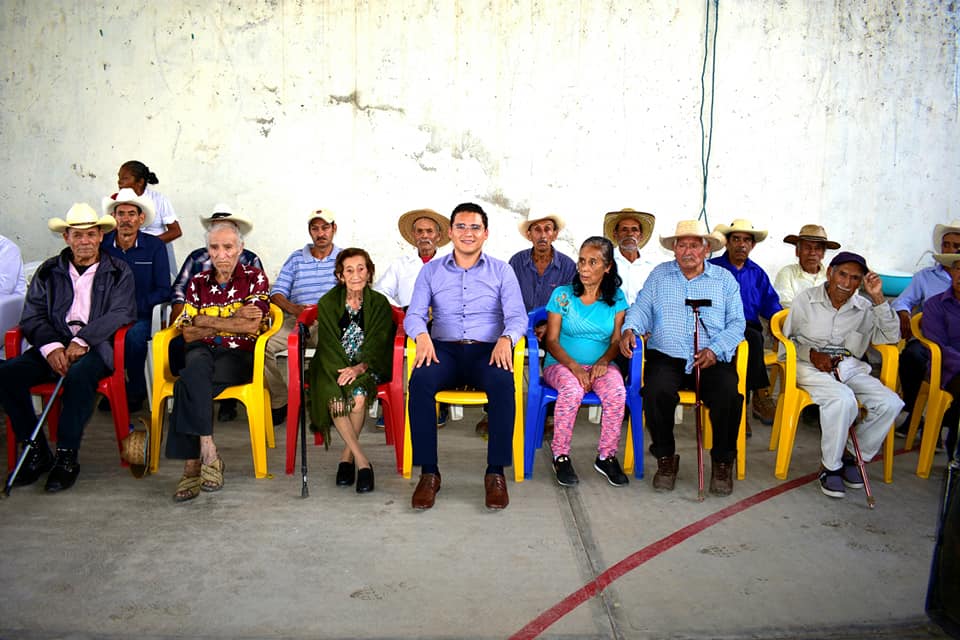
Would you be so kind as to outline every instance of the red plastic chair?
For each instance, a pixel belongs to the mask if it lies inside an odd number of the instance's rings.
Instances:
[[[406,335],[403,326],[404,312],[396,307],[392,307],[392,316],[396,329],[393,352],[392,374],[390,382],[377,386],[377,397],[383,405],[383,410],[386,444],[391,445],[403,441],[404,407],[403,396],[403,364]],[[288,404],[286,439],[286,474],[291,475],[294,471],[298,434],[298,422],[300,410],[300,397],[299,388],[302,383],[302,375],[298,365],[299,333],[295,328],[288,336]],[[317,310],[316,305],[311,305],[304,310],[297,320],[309,326],[316,322]],[[402,445],[396,449],[396,461],[398,473],[402,469],[403,455]],[[315,446],[323,445],[323,436],[318,432],[315,436]],[[308,384],[303,383],[306,390]]]
[[[130,325],[125,325],[114,334],[114,371],[109,375],[101,379],[96,391],[105,396],[110,403],[117,440],[118,452],[122,452],[121,442],[129,433],[130,425],[125,382],[124,353],[125,335]],[[23,334],[18,326],[7,331],[5,335],[5,351],[9,358],[17,357],[22,353]],[[7,421],[7,444],[8,468],[13,470],[17,460],[16,438],[13,432],[11,422],[8,416]],[[48,416],[47,423],[50,441],[56,441],[60,406],[60,401],[54,403]],[[48,401],[55,387],[55,383],[51,382],[33,386],[30,390],[32,395],[39,395],[44,404]],[[129,465],[121,457],[121,466]]]

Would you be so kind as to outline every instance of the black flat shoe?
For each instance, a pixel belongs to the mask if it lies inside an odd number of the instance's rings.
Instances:
[[[356,472],[354,463],[348,462],[339,462],[338,469],[336,475],[336,486],[349,486],[354,484]]]
[[[359,469],[357,474],[356,489],[357,493],[366,493],[374,490],[374,473],[371,465],[370,467]]]

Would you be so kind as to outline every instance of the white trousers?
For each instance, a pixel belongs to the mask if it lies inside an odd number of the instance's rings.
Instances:
[[[868,462],[876,455],[904,404],[899,396],[869,374],[869,366],[865,363],[843,383],[839,382],[833,374],[820,371],[809,363],[797,362],[797,384],[809,393],[813,401],[820,409],[822,465],[829,470],[836,470],[842,467],[841,459],[845,448],[853,454],[853,446],[849,439],[849,428],[859,415],[859,403],[867,409],[866,418],[857,426],[857,436],[864,462]]]

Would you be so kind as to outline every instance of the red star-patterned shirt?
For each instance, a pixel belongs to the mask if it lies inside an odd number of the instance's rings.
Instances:
[[[238,263],[230,279],[226,283],[220,284],[216,281],[215,269],[202,272],[191,278],[188,284],[183,312],[177,320],[177,327],[181,326],[186,318],[191,318],[200,314],[217,317],[232,317],[239,308],[247,304],[255,304],[263,313],[263,319],[257,334],[238,334],[227,332],[220,332],[215,336],[202,339],[204,343],[253,352],[258,334],[266,329],[270,311],[268,278],[260,269]]]

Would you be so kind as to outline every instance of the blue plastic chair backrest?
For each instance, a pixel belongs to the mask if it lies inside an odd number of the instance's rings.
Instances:
[[[541,322],[545,322],[547,318],[547,313],[544,307],[540,307],[533,310],[528,313],[527,343],[528,351],[528,366],[530,374],[528,384],[528,393],[539,394],[541,386],[541,366],[539,352],[539,346],[534,329],[536,325]]]

